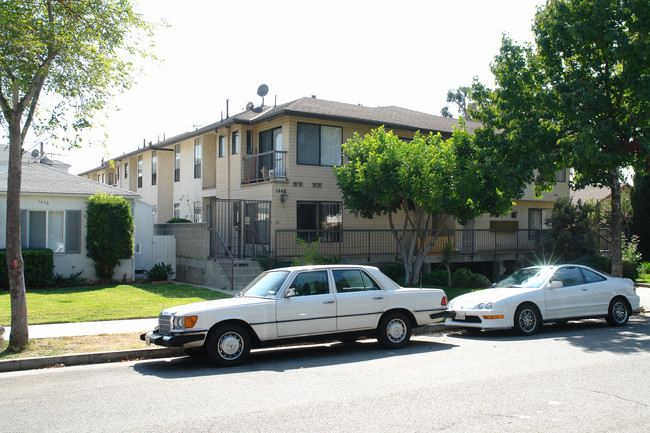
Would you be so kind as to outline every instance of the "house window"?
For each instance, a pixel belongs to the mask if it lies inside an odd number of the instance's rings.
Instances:
[[[101,183],[105,183],[105,175],[104,172],[101,176]]]
[[[281,157],[275,159],[273,151],[282,151],[282,130],[281,126],[276,128],[260,132],[259,137],[259,153],[262,154],[259,159],[260,168],[266,170],[277,169],[277,173],[280,173],[282,169],[281,165],[282,161]]]
[[[127,179],[128,177],[128,163],[125,163],[124,168],[124,178]]]
[[[225,136],[219,136],[218,145],[218,157],[220,157],[220,158],[225,156]]]
[[[198,223],[202,222],[202,205],[201,201],[194,201],[194,211],[193,222]]]
[[[173,218],[180,218],[180,203],[174,203],[173,206]]]
[[[249,130],[248,130],[246,134],[246,153],[249,154],[253,154],[253,131]]]
[[[101,177],[99,176],[101,175],[97,174],[97,182],[100,182]]]
[[[142,188],[143,180],[143,159],[142,155],[138,155],[137,166],[137,176],[138,174],[137,181],[137,186],[138,188]]]
[[[157,183],[157,151],[153,151],[152,153],[151,168],[151,174],[152,172],[151,179],[151,185],[156,185]]]
[[[21,228],[22,232],[21,241],[22,248],[50,248],[55,254],[72,253],[81,253],[81,210],[54,211],[35,211],[21,210]]]
[[[176,182],[180,181],[180,144],[176,144],[174,147],[174,182]]]
[[[236,131],[232,133],[231,148],[233,149],[231,150],[233,155],[239,153],[239,133],[240,132]]]
[[[303,123],[298,123],[297,136],[297,163],[305,165],[336,166],[341,166],[342,128],[336,127]]]
[[[564,168],[555,172],[555,181],[558,182],[566,182],[566,169]]]
[[[297,222],[298,236],[305,240],[312,242],[320,239],[324,242],[340,242],[342,225],[342,202],[323,202],[299,201],[297,204]]]
[[[109,185],[114,185],[113,178],[114,177],[113,173],[109,173],[108,176],[109,181]]]
[[[120,179],[120,171],[121,167],[119,164],[117,167],[117,171],[116,180],[119,181]]]
[[[537,234],[542,228],[542,209],[529,209],[528,216],[528,221],[529,237],[528,235],[529,240],[533,240],[537,239]]]
[[[194,178],[201,178],[202,153],[202,139],[203,138],[199,137],[194,140]]]

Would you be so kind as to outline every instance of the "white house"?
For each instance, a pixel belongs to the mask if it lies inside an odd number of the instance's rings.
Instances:
[[[21,240],[22,248],[51,248],[54,253],[54,272],[66,276],[83,270],[82,277],[91,280],[96,280],[94,263],[86,254],[86,206],[88,198],[98,192],[124,197],[131,205],[135,226],[134,241],[138,249],[133,259],[123,260],[115,270],[114,278],[120,280],[133,281],[136,269],[148,269],[152,263],[141,253],[149,253],[150,248],[141,246],[150,246],[153,236],[153,216],[152,207],[139,200],[139,195],[130,191],[114,187],[70,174],[40,163],[24,163],[22,167],[21,202]],[[7,171],[0,171],[0,249],[6,248]]]

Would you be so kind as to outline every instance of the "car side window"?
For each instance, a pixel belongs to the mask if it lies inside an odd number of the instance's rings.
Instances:
[[[581,268],[580,271],[581,271],[583,276],[586,283],[592,283],[597,282],[604,281],[607,279],[602,276],[590,270],[585,269]]]
[[[336,287],[337,293],[343,293],[356,292],[370,290],[381,290],[373,279],[364,272],[359,270],[333,270],[332,272]]]
[[[583,284],[584,282],[582,275],[579,269],[575,267],[566,267],[557,269],[550,281],[561,281],[564,287],[568,287]]]
[[[329,294],[329,289],[327,271],[314,271],[310,272],[304,272],[297,275],[289,287],[295,288],[295,296],[304,296],[325,294]]]

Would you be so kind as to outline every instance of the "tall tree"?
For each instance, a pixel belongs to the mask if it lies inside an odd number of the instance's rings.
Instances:
[[[630,192],[630,199],[632,210],[632,222],[631,227],[632,233],[639,236],[639,251],[642,255],[645,261],[650,261],[650,224],[647,223],[650,221],[650,175],[641,176],[637,174],[634,178],[634,185]]]
[[[358,216],[369,219],[386,214],[404,264],[406,284],[418,283],[422,264],[449,218],[454,218],[463,224],[484,213],[502,214],[510,210],[513,198],[500,187],[500,181],[483,158],[479,157],[471,135],[459,127],[447,141],[439,135],[422,135],[418,132],[411,141],[406,142],[391,132],[381,127],[362,137],[356,133],[342,148],[347,161],[343,166],[335,168],[337,184],[342,193],[345,207]],[[399,218],[403,218],[403,222],[399,225]]]
[[[519,169],[523,175],[515,180],[523,186],[535,180],[538,192],[554,184],[554,171],[565,166],[574,168],[573,187],[579,189],[589,185],[610,187],[612,202],[612,274],[622,276],[621,235],[621,184],[624,168],[632,166],[638,173],[648,170],[650,115],[650,8],[647,0],[548,0],[545,6],[538,9],[533,26],[535,41],[534,45],[519,46],[504,36],[500,53],[491,66],[497,87],[492,90],[475,81],[472,90],[472,99],[478,103],[472,112],[477,120],[483,121],[485,128],[477,132],[478,142],[500,156],[497,160]]]
[[[2,120],[8,127],[10,144],[7,195],[6,242],[12,316],[9,349],[21,351],[28,342],[28,321],[20,237],[20,213],[21,163],[24,141],[33,124],[52,130],[59,128],[72,131],[72,135],[63,135],[71,146],[79,145],[79,130],[92,126],[90,120],[93,113],[104,108],[105,103],[115,90],[129,88],[135,67],[128,61],[133,55],[147,56],[152,27],[137,14],[131,0],[0,0],[0,107],[3,113]],[[58,101],[55,106],[38,106],[41,94],[51,95],[49,99]]]

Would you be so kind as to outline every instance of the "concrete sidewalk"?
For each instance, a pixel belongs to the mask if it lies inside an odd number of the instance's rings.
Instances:
[[[157,324],[157,318],[151,318],[149,319],[140,319],[104,321],[34,325],[29,325],[29,339],[35,339],[104,334],[126,333],[152,330]],[[5,339],[8,340],[10,333],[10,327],[5,328]]]

